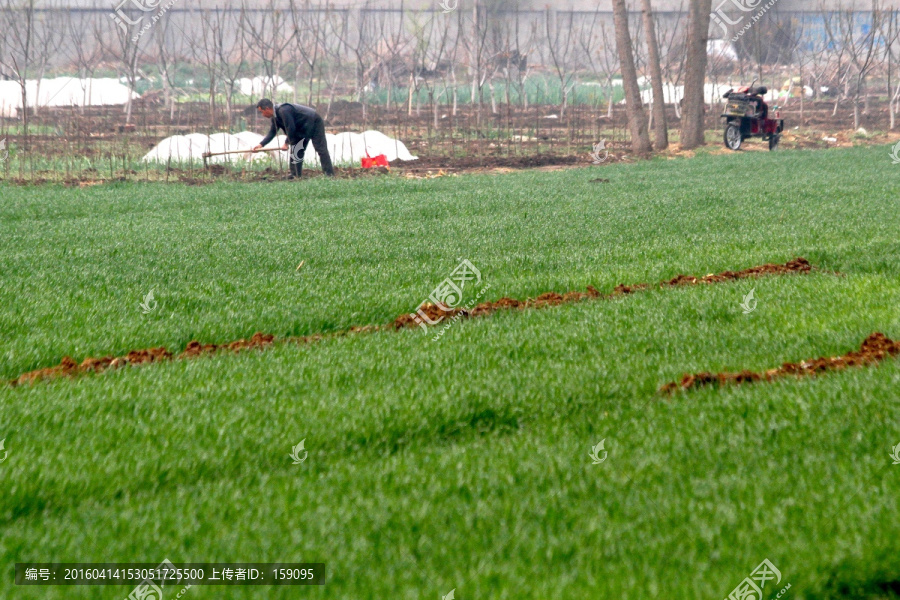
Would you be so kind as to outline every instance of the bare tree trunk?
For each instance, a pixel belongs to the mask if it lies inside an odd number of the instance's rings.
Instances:
[[[489,92],[491,102],[491,106],[492,114],[496,115],[499,111],[498,110],[493,83],[493,77],[491,77],[488,82]]]
[[[451,79],[453,87],[453,91],[452,98],[453,98],[451,115],[455,117],[457,115],[458,105],[458,88],[455,73],[455,65],[451,67],[451,73],[452,77]]]
[[[6,0],[3,12],[0,10],[0,18],[4,19],[4,27],[3,36],[7,46],[0,54],[0,64],[8,68],[10,72],[14,73],[16,80],[20,87],[21,111],[24,139],[24,149],[26,153],[30,148],[28,95],[26,82],[29,76],[29,70],[33,67],[34,55],[35,21],[35,0],[30,0],[21,6],[13,4],[12,0]],[[35,97],[35,108],[39,102],[41,98]]]
[[[439,126],[439,118],[438,116],[439,112],[439,108],[438,99],[435,98],[433,92],[431,96],[431,100],[433,111],[433,126],[436,131]]]
[[[887,94],[889,102],[889,114],[890,120],[889,129],[893,130],[895,126],[896,104],[897,95],[893,90],[892,80],[893,70],[893,55],[892,48],[897,37],[897,13],[896,9],[892,9],[888,13],[885,23],[888,31],[883,36],[887,61]]]
[[[623,80],[623,86],[626,98],[626,107],[633,151],[639,154],[645,154],[650,152],[652,148],[649,137],[646,118],[641,101],[640,89],[638,84],[630,34],[628,28],[628,15],[625,0],[613,0],[613,12],[615,33]]]
[[[689,23],[686,43],[687,47],[685,80],[682,115],[681,149],[692,149],[704,144],[704,88],[707,59],[707,42],[712,0],[690,0],[689,9]]]
[[[648,59],[653,96],[651,107],[651,119],[653,123],[654,139],[654,146],[656,150],[665,150],[668,146],[668,136],[665,109],[663,83],[658,43],[656,38],[654,20],[652,12],[651,0],[642,0],[642,7],[644,26],[648,49]]]
[[[611,119],[613,111],[613,102],[614,86],[610,77],[608,88],[608,94],[607,113],[606,115],[607,119]]]
[[[898,108],[898,101],[900,101],[900,83],[898,83],[891,97],[889,102],[890,114],[890,129],[893,130],[895,126],[895,120]]]

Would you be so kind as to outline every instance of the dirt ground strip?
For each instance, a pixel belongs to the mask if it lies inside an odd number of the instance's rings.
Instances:
[[[163,347],[135,350],[119,357],[85,358],[80,364],[66,355],[58,365],[27,372],[8,382],[13,386],[88,373],[97,373],[126,366],[180,359],[194,358],[223,351],[237,352],[268,347],[276,343],[311,343],[327,337],[323,334],[300,337],[277,338],[273,335],[257,332],[249,340],[243,339],[223,344],[203,344],[195,340],[190,342],[182,352],[177,355]],[[445,309],[430,303],[422,303],[416,313],[399,315],[391,324],[359,326],[327,335],[333,337],[384,330],[395,330],[418,327],[417,314],[423,313],[432,321],[447,317],[459,317],[463,318],[488,315],[498,310],[540,308],[591,299],[609,299],[649,289],[649,284],[639,283],[631,285],[619,284],[608,294],[602,294],[592,286],[588,286],[586,292],[572,291],[564,293],[546,292],[533,299],[519,300],[505,297],[493,302],[484,302],[470,309],[456,308]],[[729,271],[701,276],[678,275],[657,285],[661,288],[716,283],[760,276],[810,272],[813,268],[806,259],[798,257],[784,264],[766,264],[739,271]]]
[[[502,174],[521,170],[552,171],[583,167],[601,167],[623,162],[633,162],[657,156],[673,159],[695,157],[698,150],[681,150],[677,143],[666,150],[653,155],[641,156],[633,154],[627,141],[607,142],[607,153],[601,163],[596,163],[588,152],[573,154],[574,147],[567,150],[562,147],[550,151],[534,149],[532,154],[498,155],[496,150],[473,146],[471,154],[466,156],[430,155],[431,148],[423,150],[416,161],[394,161],[387,167],[364,169],[358,166],[335,167],[335,179],[343,180],[377,177],[391,174],[410,179],[429,179],[467,174]],[[21,186],[56,184],[82,188],[113,182],[162,182],[189,185],[207,185],[221,181],[248,182],[266,182],[286,180],[288,175],[285,165],[254,169],[236,163],[229,166],[218,164],[188,167],[165,165],[144,165],[138,168],[92,168],[74,171],[28,170],[28,175],[14,169],[0,170],[0,181]],[[895,132],[877,132],[861,135],[851,130],[786,130],[779,147],[785,149],[812,149],[845,148],[860,145],[882,145],[897,142],[900,138]],[[717,155],[735,154],[717,142],[709,141],[699,152]],[[742,146],[741,152],[768,152],[768,144],[758,141]],[[321,170],[307,169],[302,179],[322,177]],[[38,136],[32,139],[35,147],[44,148],[45,140]]]
[[[458,315],[465,317],[478,316],[489,314],[497,310],[514,308],[521,309],[551,306],[593,298],[603,298],[608,299],[648,289],[650,284],[641,283],[630,285],[619,284],[610,294],[602,294],[589,285],[586,292],[573,291],[562,294],[555,292],[547,292],[535,298],[522,301],[510,298],[502,298],[494,302],[481,303],[470,309],[460,308],[445,310],[439,306],[431,303],[424,303],[417,309],[429,319],[433,321],[442,317],[454,317]],[[659,287],[670,287],[721,282],[773,274],[806,273],[812,270],[810,263],[804,258],[796,258],[784,264],[766,264],[739,271],[728,271],[718,274],[710,274],[700,277],[685,275],[679,275],[671,279],[658,283]],[[416,327],[421,320],[416,320],[416,314],[405,314],[398,317],[392,324],[392,328]]]
[[[512,157],[421,157],[413,162],[394,161],[387,167],[377,167],[365,169],[358,167],[335,167],[335,179],[342,180],[369,178],[393,174],[410,179],[426,179],[463,174],[483,173],[496,174],[528,169],[539,170],[553,170],[592,166],[589,156],[536,155]],[[205,167],[188,168],[174,167],[161,169],[148,167],[146,171],[127,170],[105,175],[92,168],[61,178],[59,174],[48,171],[36,172],[30,177],[11,177],[5,180],[14,185],[25,186],[52,184],[83,188],[113,182],[168,182],[189,185],[206,185],[221,181],[262,182],[288,180],[288,174],[285,170],[274,167],[257,170],[243,169],[216,164]],[[307,169],[298,183],[306,179],[324,177],[323,173],[315,169]],[[626,155],[610,153],[604,164],[627,160]]]
[[[723,372],[715,374],[707,372],[692,374],[685,374],[680,381],[668,383],[660,388],[660,392],[668,394],[712,384],[718,385],[737,384],[760,381],[771,381],[779,377],[794,376],[807,376],[827,371],[838,370],[853,366],[860,366],[876,364],[888,358],[900,354],[900,342],[894,341],[879,332],[875,332],[866,338],[862,343],[859,351],[852,351],[838,357],[823,357],[805,360],[798,363],[784,363],[781,367],[759,372],[745,370],[737,373]]]

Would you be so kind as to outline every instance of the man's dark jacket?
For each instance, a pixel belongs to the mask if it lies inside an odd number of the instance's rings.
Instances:
[[[326,175],[333,176],[334,172],[328,149],[323,119],[310,107],[295,104],[285,103],[274,106],[275,110],[270,131],[261,142],[262,147],[266,145],[276,136],[278,129],[284,130],[291,148],[291,157],[290,166],[292,175],[299,178],[302,174],[302,164],[307,146],[310,140],[319,156],[322,169]]]
[[[262,147],[266,145],[276,136],[279,129],[283,130],[287,137],[289,144],[294,145],[305,139],[311,139],[315,131],[315,122],[318,116],[314,109],[302,105],[287,103],[275,105],[275,112],[269,132],[261,142]]]

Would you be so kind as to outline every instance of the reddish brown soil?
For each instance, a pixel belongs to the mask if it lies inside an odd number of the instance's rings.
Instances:
[[[808,272],[813,268],[805,258],[796,258],[782,265],[774,264],[766,264],[736,272],[732,271],[726,271],[717,275],[711,274],[698,278],[693,276],[679,275],[669,281],[663,282],[659,285],[666,286],[693,285],[703,283],[721,282],[765,275],[794,273],[799,272]]]
[[[219,164],[190,169],[150,167],[146,172],[128,171],[118,171],[113,175],[99,173],[95,171],[84,171],[61,178],[59,173],[41,172],[25,177],[11,177],[5,181],[15,185],[26,186],[54,183],[81,188],[112,182],[139,181],[175,182],[187,185],[204,185],[222,181],[261,182],[286,180],[288,176],[287,171],[272,167],[259,171],[231,169]],[[591,165],[590,159],[586,156],[533,155],[529,156],[495,157],[489,156],[447,157],[423,157],[413,162],[394,161],[389,168],[381,167],[365,169],[358,167],[335,167],[335,178],[341,180],[375,177],[393,173],[411,177],[428,173],[438,172],[442,175],[466,173],[480,173],[519,169],[545,168],[564,168]],[[324,177],[320,170],[306,169],[302,179]],[[606,164],[622,159],[610,154]]]
[[[205,354],[211,354],[221,350],[228,350],[236,352],[254,348],[259,348],[273,344],[275,340],[274,335],[257,332],[249,340],[243,339],[220,345],[214,344],[202,344],[195,340],[190,342],[178,358],[190,358],[199,356]]]
[[[202,344],[194,339],[177,357],[163,347],[132,351],[122,357],[86,358],[79,364],[69,357],[64,357],[59,365],[25,373],[10,381],[11,386],[91,372],[99,372],[124,366],[178,359],[193,358],[226,350],[234,352],[267,347],[277,342],[310,343],[324,338],[321,334],[277,340],[274,335],[257,332],[249,340],[243,339],[224,344]],[[427,302],[419,307],[432,321],[441,317],[468,317],[488,315],[498,310],[540,308],[591,299],[612,298],[649,289],[649,284],[640,283],[632,285],[618,284],[610,294],[602,294],[592,286],[588,286],[586,292],[572,291],[564,293],[546,292],[533,299],[520,300],[505,297],[493,302],[484,302],[471,309],[458,308],[447,311]],[[772,274],[805,273],[813,269],[805,258],[796,258],[782,265],[766,264],[739,271],[726,271],[717,275],[711,274],[701,277],[679,275],[670,280],[659,282],[659,287],[713,283]],[[357,326],[330,335],[338,336],[389,329],[395,330],[417,326],[412,314],[403,314],[388,325],[377,326],[373,325]]]
[[[771,381],[777,378],[791,375],[798,376],[812,375],[826,371],[839,370],[849,367],[876,364],[887,358],[900,354],[900,342],[893,341],[880,332],[872,334],[863,341],[858,352],[852,351],[842,356],[834,357],[823,357],[806,360],[796,363],[784,363],[781,367],[770,369],[760,373],[746,370],[737,373],[723,372],[715,374],[707,372],[683,375],[681,380],[668,383],[660,388],[661,393],[671,393],[712,384],[722,385],[761,381]]]
[[[59,173],[43,172],[27,177],[12,177],[4,181],[14,185],[23,186],[39,185],[53,183],[66,186],[83,188],[113,182],[140,181],[169,182],[190,185],[204,185],[222,181],[258,182],[287,180],[288,172],[272,167],[259,171],[230,170],[220,165],[211,165],[206,168],[198,167],[194,169],[173,168],[158,170],[154,167],[147,172],[130,171],[126,174],[118,170],[114,176],[105,176],[95,171],[86,171],[60,179]],[[387,174],[390,170],[383,168],[368,169],[335,167],[335,179],[356,179]],[[319,170],[305,170],[301,180],[324,176]],[[398,172],[405,172],[401,167]]]
[[[13,386],[66,376],[71,376],[91,372],[96,373],[129,365],[166,361],[176,358],[172,353],[163,347],[135,350],[121,357],[86,358],[79,364],[69,357],[64,357],[59,365],[26,373],[9,382]],[[177,358],[190,358],[225,350],[238,351],[271,345],[275,339],[272,335],[257,333],[248,340],[242,339],[226,344],[201,344],[197,341],[190,342],[182,353]]]
[[[116,368],[130,364],[142,364],[152,362],[157,362],[172,359],[172,353],[162,347],[132,351],[122,357],[116,357],[108,356],[100,358],[86,358],[80,364],[75,362],[70,356],[63,357],[60,364],[56,366],[37,370],[26,373],[9,382],[13,386],[66,376],[73,376],[80,373],[99,372],[112,368]]]
[[[547,292],[534,299],[521,300],[502,298],[495,302],[486,302],[476,305],[473,309],[457,308],[446,311],[434,304],[424,303],[419,307],[431,321],[444,317],[450,318],[458,316],[463,317],[486,315],[500,309],[515,309],[538,308],[583,300],[589,298],[611,298],[649,289],[649,284],[641,283],[632,285],[619,284],[610,294],[602,295],[594,288],[589,286],[587,292],[569,292],[562,294],[555,292]],[[728,271],[718,274],[710,274],[702,277],[679,275],[670,280],[659,282],[659,287],[670,287],[714,283],[773,274],[806,273],[813,268],[805,258],[796,258],[784,264],[766,264],[739,271]],[[419,326],[413,314],[405,314],[398,317],[391,326],[395,329]]]

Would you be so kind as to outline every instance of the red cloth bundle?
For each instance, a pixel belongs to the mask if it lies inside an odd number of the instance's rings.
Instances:
[[[376,166],[380,166],[389,167],[389,164],[385,154],[381,154],[374,157],[365,157],[361,159],[361,164],[362,168],[371,168]]]

